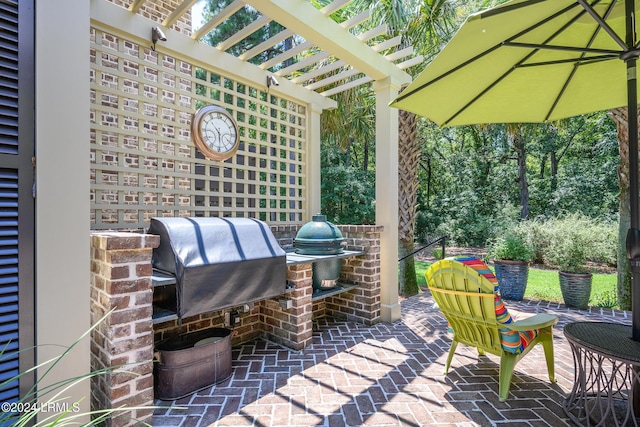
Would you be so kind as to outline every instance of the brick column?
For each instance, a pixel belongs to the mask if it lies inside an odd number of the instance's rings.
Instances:
[[[153,404],[153,341],[151,263],[152,249],[159,245],[159,236],[120,232],[96,232],[91,235],[91,317],[93,325],[107,313],[112,312],[91,332],[91,370],[108,370],[103,374],[92,377],[91,410],[100,410],[122,407],[147,407]],[[115,412],[105,425],[118,426],[139,425],[140,421],[151,421],[152,409],[141,409]],[[117,374],[108,371],[118,369]]]
[[[268,339],[293,349],[300,350],[311,344],[313,331],[312,316],[312,264],[291,265],[287,269],[287,280],[289,284],[294,286],[294,290],[282,297],[291,300],[291,307],[287,309],[281,307],[277,299],[266,300],[262,308],[261,321],[264,326]]]
[[[341,272],[341,276],[345,281],[357,283],[358,287],[350,291],[326,298],[325,305],[327,313],[337,318],[341,317],[370,326],[380,321],[380,293],[381,287],[380,264],[380,237],[383,227],[372,225],[344,225],[339,227],[347,243],[347,249],[352,250],[365,251],[364,255],[358,257],[345,259]]]

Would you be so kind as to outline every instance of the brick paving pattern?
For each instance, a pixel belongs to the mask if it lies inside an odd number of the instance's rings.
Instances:
[[[331,426],[570,426],[561,406],[573,383],[573,356],[561,330],[567,322],[585,320],[631,323],[631,313],[605,309],[571,310],[561,305],[535,301],[507,302],[509,307],[528,312],[545,312],[557,314],[560,320],[554,331],[556,384],[549,383],[542,348],[538,346],[519,362],[515,369],[508,402],[498,400],[498,376],[499,358],[492,355],[479,357],[475,350],[460,344],[447,377],[442,374],[450,342],[444,319],[427,292],[402,301],[402,319],[392,324],[382,323],[369,327],[352,322],[342,322],[324,318],[314,322],[313,345],[301,351],[290,350],[273,343],[258,340],[233,349],[233,375],[222,383],[175,402],[155,400],[156,405],[166,406],[155,410],[153,426]]]

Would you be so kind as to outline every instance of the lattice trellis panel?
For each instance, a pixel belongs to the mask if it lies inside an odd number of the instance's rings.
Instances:
[[[292,100],[272,95],[259,88],[232,79],[218,72],[197,67],[180,58],[168,56],[92,27],[91,34],[91,219],[93,229],[142,229],[148,227],[150,218],[156,216],[196,216],[253,217],[272,223],[294,223],[302,221],[305,202],[306,173],[305,156],[306,107]],[[221,105],[232,113],[240,126],[241,144],[235,156],[223,162],[206,160],[192,143],[190,135],[191,118],[197,108],[207,104]]]

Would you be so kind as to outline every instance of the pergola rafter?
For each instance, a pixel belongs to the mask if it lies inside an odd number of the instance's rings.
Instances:
[[[410,78],[403,70],[421,61],[422,57],[413,57],[413,47],[402,46],[401,37],[386,39],[387,25],[381,25],[372,29],[361,29],[363,23],[370,19],[371,13],[367,10],[339,22],[334,21],[330,16],[350,5],[351,0],[336,0],[320,9],[316,9],[307,0],[235,0],[206,22],[192,32],[191,39],[201,40],[242,9],[247,8],[258,12],[258,18],[238,32],[229,36],[215,47],[221,51],[232,54],[231,48],[274,21],[285,28],[263,42],[233,55],[243,61],[250,61],[259,67],[324,95],[338,93],[356,86],[389,77],[401,84],[409,83]],[[193,8],[198,0],[184,0],[169,12],[162,25],[169,28],[189,13],[193,14]],[[152,4],[153,0],[134,0],[128,7],[129,11],[136,13],[147,3]],[[276,56],[259,61],[260,55],[271,50],[282,52]],[[283,44],[288,38],[293,41],[283,50]]]

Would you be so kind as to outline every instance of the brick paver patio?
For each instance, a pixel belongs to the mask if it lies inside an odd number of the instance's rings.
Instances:
[[[508,302],[508,306],[523,311],[556,313],[561,320],[554,330],[556,384],[549,383],[542,348],[536,347],[516,366],[509,401],[498,401],[498,358],[491,355],[479,357],[473,349],[460,344],[448,376],[442,375],[450,340],[446,333],[446,323],[428,292],[402,301],[402,319],[392,324],[381,323],[370,328],[356,323],[322,319],[315,323],[313,345],[302,351],[294,351],[266,341],[256,341],[233,349],[233,374],[227,381],[176,402],[156,401],[157,405],[170,406],[155,412],[153,426],[476,426],[570,426],[561,406],[573,383],[573,356],[561,330],[567,322],[581,320],[631,322],[631,313],[607,310],[574,311],[560,305],[534,301]]]

